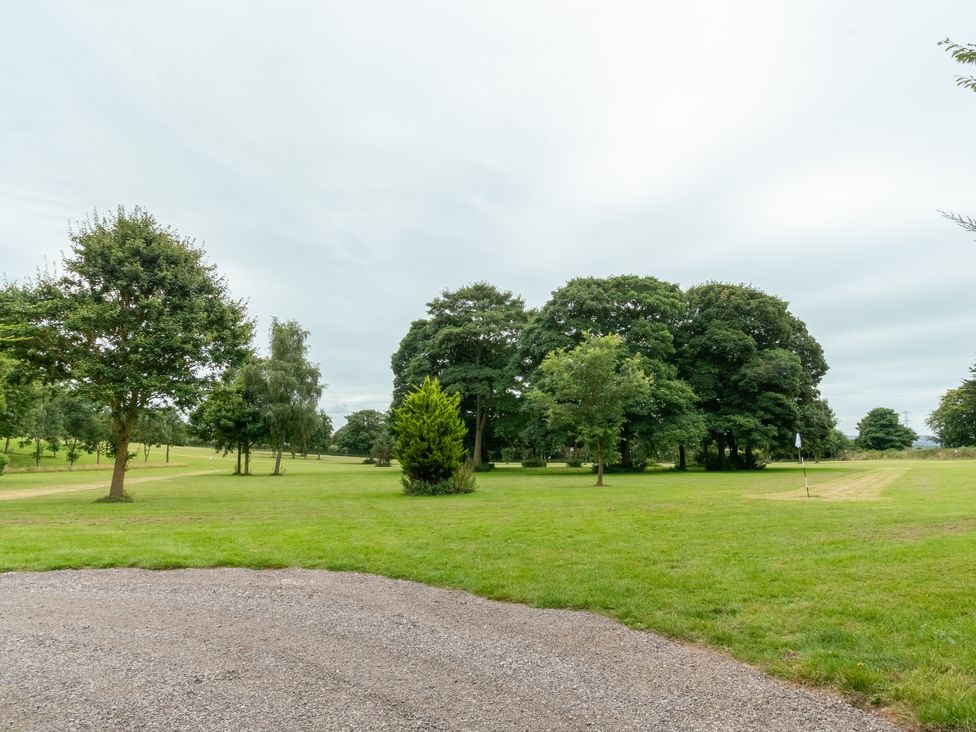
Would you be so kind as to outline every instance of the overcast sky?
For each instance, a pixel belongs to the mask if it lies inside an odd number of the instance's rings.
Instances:
[[[823,346],[831,369],[821,386],[847,433],[874,406],[906,411],[917,432],[945,389],[958,385],[976,359],[976,241],[935,212],[950,209],[976,216],[976,94],[954,87],[954,76],[966,70],[935,45],[940,38],[976,42],[976,4],[971,0],[734,2],[283,2],[37,2],[0,4],[0,272],[19,279],[68,250],[68,226],[96,209],[143,205],[161,221],[200,242],[258,321],[262,345],[272,316],[297,320],[310,331],[311,354],[329,383],[322,403],[339,425],[350,410],[388,407],[391,389],[389,358],[410,324],[437,293],[482,279],[519,294],[533,307],[575,275],[646,274],[688,286],[711,280],[749,283],[786,300]]]

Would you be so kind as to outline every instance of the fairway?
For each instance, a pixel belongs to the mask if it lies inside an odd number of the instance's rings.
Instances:
[[[801,487],[778,493],[771,493],[755,496],[772,500],[804,500],[817,499],[829,501],[857,501],[881,499],[883,491],[894,483],[907,472],[908,468],[876,468],[817,484],[808,496],[805,488]]]
[[[170,477],[132,485],[133,504],[94,504],[108,487],[91,487],[93,473],[29,473],[0,477],[0,496],[72,483],[78,490],[3,501],[0,505],[0,570],[36,570],[81,567],[303,567],[361,571],[463,589],[488,597],[539,606],[591,610],[640,628],[720,649],[778,676],[837,689],[859,703],[885,707],[897,717],[933,728],[976,730],[976,619],[972,599],[976,594],[976,463],[964,461],[844,462],[808,466],[811,500],[758,500],[803,492],[798,466],[773,466],[761,472],[721,474],[657,472],[608,476],[608,487],[596,489],[590,471],[555,467],[531,470],[504,466],[478,476],[479,490],[469,495],[422,498],[401,495],[397,468],[380,469],[342,458],[285,460],[285,476],[241,478],[229,475],[230,459],[209,459],[210,451],[181,448],[172,457],[184,467],[134,471],[129,477]],[[267,474],[271,463],[261,457],[254,471]],[[211,475],[184,475],[212,468],[228,471]]]

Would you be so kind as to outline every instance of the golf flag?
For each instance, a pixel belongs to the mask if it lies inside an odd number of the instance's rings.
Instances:
[[[801,436],[799,432],[796,433],[795,446],[798,450],[802,447],[802,443]]]

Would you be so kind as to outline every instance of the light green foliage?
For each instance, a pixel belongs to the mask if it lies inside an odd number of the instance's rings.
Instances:
[[[33,385],[34,394],[30,400],[30,407],[26,412],[21,426],[23,431],[21,445],[33,444],[34,448],[33,455],[35,464],[39,466],[45,448],[50,450],[55,457],[61,448],[61,440],[64,434],[62,406],[57,390],[53,387]]]
[[[394,410],[394,429],[397,437],[395,454],[402,467],[404,491],[410,494],[444,492],[466,492],[464,483],[451,483],[450,479],[462,465],[464,456],[463,440],[467,430],[460,417],[459,406],[461,397],[458,393],[448,394],[443,391],[438,380],[426,377],[420,387],[407,394],[401,406]]]
[[[918,439],[918,435],[908,427],[901,424],[897,414],[893,409],[880,407],[871,410],[857,425],[858,433],[857,443],[860,448],[868,450],[900,450],[911,446],[914,440]]]
[[[286,445],[303,446],[319,426],[318,401],[322,392],[319,368],[307,360],[307,332],[294,321],[281,322],[274,318],[271,328],[271,353],[269,358],[256,364],[254,386],[270,446],[276,455],[273,475],[280,475],[281,456]]]
[[[587,335],[581,343],[571,350],[560,349],[552,352],[542,362],[536,388],[530,394],[530,398],[544,411],[551,426],[569,428],[593,455],[598,467],[597,485],[603,485],[603,467],[616,457],[616,448],[628,405],[648,395],[651,389],[652,379],[642,370],[640,357],[626,357],[623,342],[619,336],[612,334],[600,337]]]
[[[93,217],[72,234],[72,252],[64,259],[62,277],[44,276],[18,294],[14,317],[28,327],[26,341],[18,345],[18,353],[50,373],[67,377],[84,396],[111,409],[116,460],[110,495],[121,497],[129,443],[137,417],[153,403],[165,400],[189,408],[212,373],[243,358],[253,327],[246,317],[243,303],[231,299],[223,280],[192,241],[161,225],[147,211],[137,208],[128,213],[120,207],[112,217]]]
[[[827,368],[821,347],[807,331],[804,323],[790,313],[784,301],[747,286],[718,283],[711,283],[691,288],[687,293],[688,311],[676,334],[680,372],[700,399],[699,405],[705,413],[710,451],[705,458],[707,467],[751,468],[760,466],[755,451],[764,448],[778,453],[790,449],[804,408],[820,399],[817,387]]]
[[[95,451],[103,441],[107,440],[108,436],[104,420],[100,416],[98,407],[84,397],[69,391],[62,391],[59,395],[60,406],[67,461],[72,468],[81,456],[82,451],[90,453]]]
[[[387,415],[377,410],[368,409],[352,412],[347,416],[345,425],[335,432],[335,441],[338,448],[354,455],[368,455],[377,439],[389,430]]]
[[[927,423],[933,430],[941,445],[948,447],[976,446],[976,366],[971,368],[972,378],[966,380],[958,387],[947,391],[942,397],[938,406],[927,419]]]
[[[484,435],[491,419],[496,418],[507,402],[506,395],[514,387],[515,365],[514,353],[527,317],[522,299],[481,281],[454,291],[445,291],[427,305],[429,319],[415,321],[392,358],[395,381],[394,405],[398,403],[409,388],[419,385],[426,376],[437,377],[446,391],[461,393],[461,409],[471,427],[473,439],[472,453],[475,463],[482,463]]]

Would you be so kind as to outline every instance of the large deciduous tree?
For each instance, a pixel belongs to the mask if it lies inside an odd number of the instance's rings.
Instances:
[[[900,423],[898,415],[893,409],[878,407],[870,411],[857,424],[858,434],[857,443],[860,448],[870,450],[887,450],[894,449],[898,450],[910,447],[918,436],[912,429]]]
[[[373,445],[380,436],[388,432],[389,427],[387,415],[377,410],[368,409],[352,412],[347,416],[345,425],[336,432],[335,439],[338,448],[356,455],[369,455]]]
[[[189,407],[195,401],[203,384],[224,368],[243,359],[254,328],[246,316],[243,302],[231,299],[225,282],[192,241],[159,224],[153,216],[139,207],[129,212],[120,207],[111,217],[94,216],[71,234],[72,249],[63,262],[63,276],[46,275],[22,290],[17,318],[29,326],[26,339],[16,347],[20,354],[52,373],[65,378],[82,394],[110,408],[115,458],[109,498],[122,499],[129,444],[138,416],[153,404],[168,403]]]
[[[949,390],[943,395],[938,406],[927,418],[927,423],[933,430],[941,445],[948,447],[976,446],[976,365],[971,369],[973,377],[964,381],[960,386]]]
[[[750,287],[720,283],[707,283],[687,291],[688,309],[676,332],[679,371],[698,396],[708,429],[706,447],[715,450],[706,454],[706,466],[719,469],[727,467],[751,468],[758,465],[754,450],[759,447],[775,450],[788,448],[807,408],[819,399],[818,385],[827,368],[821,347],[807,331],[805,324],[789,312],[786,302]]]
[[[603,486],[604,465],[614,458],[628,405],[648,396],[652,379],[642,370],[640,356],[627,356],[622,339],[615,334],[600,336],[587,336],[576,348],[555,350],[545,358],[539,368],[540,375],[529,397],[546,413],[550,426],[569,428],[594,456],[597,467],[597,486]]]
[[[527,319],[523,299],[481,281],[454,291],[445,291],[427,305],[429,318],[415,321],[392,358],[395,383],[394,403],[398,404],[408,390],[421,384],[426,376],[436,377],[446,391],[461,394],[461,410],[472,427],[473,441],[472,451],[474,463],[479,464],[484,460],[484,436],[490,420],[496,414],[513,386],[516,366],[515,349]]]
[[[555,291],[525,329],[521,345],[522,365],[528,381],[534,381],[533,372],[551,351],[563,348],[572,348],[583,341],[587,333],[595,336],[618,335],[628,354],[641,356],[644,370],[654,377],[646,398],[630,403],[621,431],[620,453],[623,466],[630,468],[639,466],[642,461],[639,453],[696,443],[704,432],[702,418],[696,406],[697,398],[687,384],[678,377],[674,362],[675,354],[673,331],[685,311],[685,300],[679,286],[647,276],[622,275],[606,278],[586,277],[574,279]]]

